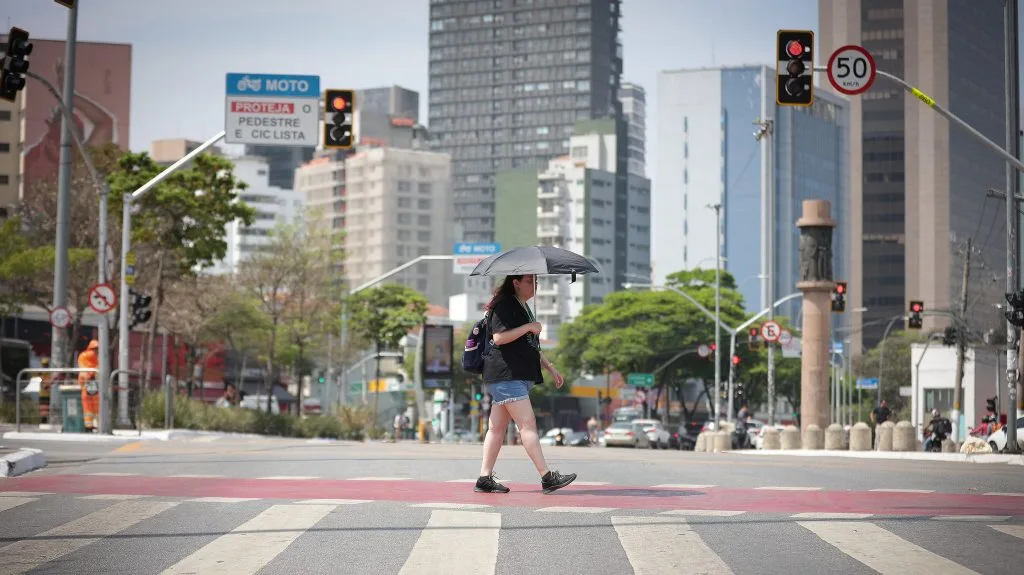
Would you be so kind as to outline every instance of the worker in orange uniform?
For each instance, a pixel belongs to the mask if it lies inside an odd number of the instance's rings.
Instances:
[[[78,378],[79,383],[82,387],[81,395],[83,409],[84,425],[88,431],[94,431],[98,422],[100,397],[96,373],[88,372],[81,372]],[[78,355],[78,368],[98,368],[98,341],[94,339],[90,341],[86,350]]]

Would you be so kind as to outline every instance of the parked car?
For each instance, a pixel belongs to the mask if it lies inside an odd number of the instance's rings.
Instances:
[[[1007,440],[1005,426],[988,436],[988,442],[994,453],[1001,451],[1006,447]],[[1024,416],[1016,420],[1016,434],[1018,445],[1024,445]]]
[[[541,445],[556,445],[556,439],[560,432],[563,437],[563,445],[568,446],[586,446],[590,444],[589,435],[584,431],[578,431],[563,427],[564,428],[554,428],[548,431],[544,436],[540,438]]]
[[[668,449],[670,436],[668,431],[659,420],[649,419],[637,419],[632,422],[642,425],[651,443],[651,449],[657,448]]]
[[[621,421],[614,423],[605,430],[604,437],[604,443],[606,447],[619,446],[627,446],[637,448],[643,447],[645,448],[650,447],[651,442],[643,426],[638,423]]]

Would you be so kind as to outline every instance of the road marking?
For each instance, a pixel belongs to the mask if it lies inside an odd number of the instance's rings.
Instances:
[[[873,492],[896,493],[934,493],[934,490],[910,489],[899,489],[879,488],[877,489],[871,489],[868,491]]]
[[[406,477],[359,477],[357,478],[352,478],[346,479],[352,481],[405,481],[411,479]]]
[[[0,500],[0,512],[1,512],[29,503],[37,501],[39,499],[26,497],[2,497]]]
[[[989,527],[1001,532],[1024,540],[1024,525],[990,525]]]
[[[97,476],[136,476],[140,474],[135,473],[130,473],[108,472],[94,472],[92,473],[88,473],[84,475]]]
[[[983,493],[983,495],[990,496],[998,496],[1019,497],[1024,497],[1024,493],[1016,493],[995,492]]]
[[[708,547],[702,539],[684,520],[666,517],[636,516],[612,516],[611,520],[620,542],[635,573],[647,575],[675,575],[680,573],[729,574],[734,573],[717,554]]]
[[[807,512],[805,513],[800,513],[789,516],[792,518],[801,519],[831,520],[832,519],[864,519],[869,517],[873,514],[861,513],[850,513],[836,512],[832,513],[828,512]]]
[[[124,453],[137,451],[139,449],[145,444],[141,441],[137,441],[123,446],[115,450],[115,453]]]
[[[53,495],[53,493],[49,492],[16,491],[0,491],[0,497],[35,497],[47,495]]]
[[[460,503],[429,502],[427,503],[423,503],[411,505],[411,507],[422,508],[453,509],[478,509],[491,507],[490,505],[482,504]]]
[[[18,574],[25,573],[109,536],[116,534],[140,522],[176,506],[176,502],[138,501],[124,501],[89,514],[28,539],[18,541],[3,548],[3,560],[0,564],[0,574]]]
[[[149,495],[125,494],[96,494],[82,497],[80,499],[93,500],[129,500],[146,498]]]
[[[764,490],[787,491],[818,491],[823,489],[820,487],[806,487],[784,486],[764,486],[755,488],[755,490]]]
[[[188,502],[207,503],[236,503],[253,501],[257,501],[259,498],[244,498],[222,497],[202,497],[200,498],[195,498],[187,499]]]
[[[610,482],[590,481],[574,481],[573,484],[575,486],[599,486],[608,485]]]
[[[207,474],[179,474],[167,476],[174,478],[221,478],[226,477],[225,475]]]
[[[692,516],[726,517],[740,515],[746,513],[746,511],[722,510],[699,510],[679,509],[661,512],[659,515]]]
[[[476,483],[477,479],[456,479],[452,480],[448,480],[445,482],[456,483]]]
[[[980,521],[984,522],[991,521],[1004,521],[1010,518],[1007,516],[976,515],[947,515],[943,516],[938,516],[932,517],[933,520],[944,521]]]
[[[315,505],[350,505],[368,503],[373,502],[373,500],[343,499],[307,499],[305,500],[297,501],[298,504]]]
[[[316,476],[268,476],[257,478],[263,480],[307,480],[320,479],[320,477]]]
[[[536,511],[541,512],[568,513],[590,513],[595,514],[613,511],[617,508],[595,507],[584,507],[562,506],[555,506],[551,507],[537,509]]]
[[[715,487],[715,485],[684,484],[661,484],[653,486],[655,488],[685,489],[706,489]]]
[[[329,514],[336,507],[324,505],[274,505],[232,531],[216,539],[164,571],[162,575],[187,574],[229,574],[256,573],[282,552],[299,537]]]
[[[398,575],[448,575],[452,573],[453,565],[457,564],[459,573],[472,574],[493,574],[496,568],[501,518],[500,513],[444,510],[434,510]]]
[[[801,526],[810,531],[845,554],[880,573],[885,574],[901,575],[907,573],[976,574],[974,572],[912,543],[872,523],[862,522],[797,522]]]

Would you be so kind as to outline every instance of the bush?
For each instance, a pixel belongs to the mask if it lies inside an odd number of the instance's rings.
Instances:
[[[34,400],[24,397],[22,397],[20,406],[21,410],[21,424],[39,424],[41,420],[38,405]],[[4,398],[2,404],[0,404],[0,423],[7,423],[14,424],[16,421],[16,402],[12,399]]]
[[[346,439],[361,440],[370,417],[369,411],[363,407],[342,406],[338,416],[311,416],[304,419],[288,414],[268,414],[262,411],[235,407],[222,408],[196,400],[192,400],[178,396],[174,403],[174,427],[178,429],[247,433],[288,437]],[[142,408],[142,418],[145,426],[152,428],[164,428],[166,395],[154,393],[145,397]]]

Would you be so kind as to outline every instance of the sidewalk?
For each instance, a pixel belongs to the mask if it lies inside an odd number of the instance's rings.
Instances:
[[[723,453],[747,455],[815,457],[839,457],[869,459],[911,460],[979,463],[999,463],[1024,466],[1024,454],[972,454],[920,452],[870,451],[827,450],[810,450],[796,449],[794,450],[731,450]]]
[[[123,443],[139,441],[168,441],[191,438],[204,437],[261,438],[271,437],[254,434],[219,432],[178,429],[170,430],[143,430],[140,434],[139,430],[114,430],[112,435],[105,435],[93,433],[59,433],[55,431],[46,431],[37,428],[31,431],[6,431],[0,432],[0,438],[10,440],[39,441],[108,442],[118,442]]]

